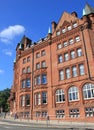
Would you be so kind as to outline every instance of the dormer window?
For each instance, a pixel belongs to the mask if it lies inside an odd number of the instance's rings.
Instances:
[[[77,23],[74,23],[73,26],[75,28],[78,26]]]
[[[70,30],[72,29],[72,26],[68,26],[67,29]]]
[[[57,31],[56,34],[57,36],[60,35],[60,31]]]
[[[62,31],[62,33],[65,33],[66,32],[66,28],[63,28]]]

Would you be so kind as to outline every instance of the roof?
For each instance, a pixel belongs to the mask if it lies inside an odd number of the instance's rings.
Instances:
[[[87,3],[84,9],[83,10],[83,16],[88,15],[94,13],[94,8],[93,8]]]

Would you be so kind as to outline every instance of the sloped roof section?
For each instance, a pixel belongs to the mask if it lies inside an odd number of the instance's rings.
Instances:
[[[87,3],[84,9],[83,10],[83,16],[88,15],[94,13],[94,8],[93,8]]]

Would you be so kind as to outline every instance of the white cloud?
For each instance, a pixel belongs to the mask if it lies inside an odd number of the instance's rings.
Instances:
[[[5,55],[12,56],[12,51],[7,49],[6,49],[4,50],[3,51],[3,52]]]
[[[15,38],[16,36],[20,36],[19,35],[24,33],[25,31],[25,30],[24,26],[20,25],[13,25],[15,26],[10,26],[7,28],[6,28],[0,32],[0,40],[5,43],[8,43],[12,41],[14,37]]]
[[[4,72],[4,70],[0,69],[0,74],[3,74]]]

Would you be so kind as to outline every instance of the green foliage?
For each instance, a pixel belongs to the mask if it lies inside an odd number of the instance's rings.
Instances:
[[[10,95],[10,89],[6,88],[8,89],[6,89],[2,91],[0,91],[0,108],[4,109],[3,110],[3,112],[7,112],[9,109],[9,107],[7,101]]]

